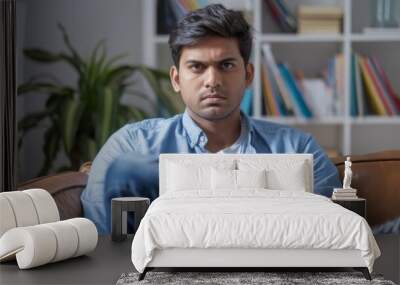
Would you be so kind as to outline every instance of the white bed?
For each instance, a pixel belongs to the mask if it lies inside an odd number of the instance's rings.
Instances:
[[[352,267],[361,269],[368,279],[375,260],[381,254],[367,223],[363,218],[319,195],[313,194],[313,162],[311,154],[253,154],[249,155],[183,154],[161,154],[159,163],[160,185],[160,196],[151,204],[136,233],[132,245],[132,261],[136,269],[143,274],[139,277],[143,279],[147,270],[158,267]]]

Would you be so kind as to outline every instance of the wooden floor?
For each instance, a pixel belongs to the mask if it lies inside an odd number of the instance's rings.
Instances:
[[[374,267],[374,273],[379,273],[384,275],[385,279],[391,280],[397,284],[400,284],[400,235],[376,235],[375,238],[378,244],[381,251],[381,256],[376,261]]]

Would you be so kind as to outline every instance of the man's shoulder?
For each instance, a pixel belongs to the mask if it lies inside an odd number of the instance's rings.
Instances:
[[[268,121],[263,119],[249,118],[250,121],[253,128],[261,134],[277,135],[288,134],[286,135],[301,136],[306,136],[306,137],[310,136],[310,134],[296,128],[286,125],[274,122]]]
[[[180,122],[182,115],[183,114],[179,114],[169,118],[154,118],[146,119],[141,121],[129,123],[125,125],[122,129],[125,132],[131,133],[144,132],[144,133],[157,132],[157,130],[164,129],[177,124]]]
[[[137,122],[128,123],[112,134],[100,152],[109,154],[114,151],[115,156],[125,152],[145,150],[147,151],[152,147],[154,143],[167,134],[169,129],[175,129],[180,122],[181,114],[166,119],[164,118],[155,118],[147,119]]]

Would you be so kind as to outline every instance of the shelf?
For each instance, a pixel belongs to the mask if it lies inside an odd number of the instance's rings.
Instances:
[[[345,117],[337,117],[315,118],[308,119],[296,117],[274,117],[263,116],[257,118],[268,121],[281,124],[294,125],[340,125],[345,124]],[[400,124],[400,116],[387,117],[379,116],[368,116],[364,117],[359,117],[355,118],[350,116],[349,118],[350,123],[354,125],[362,125],[377,124],[388,125],[386,124],[395,125]]]
[[[383,34],[354,34],[350,35],[350,40],[354,42],[384,42],[382,41],[391,42],[400,42],[400,34],[387,34],[381,33]]]
[[[342,34],[333,34],[329,35],[323,34],[262,34],[258,36],[258,38],[261,42],[285,42],[283,43],[292,42],[296,43],[303,42],[339,42],[343,41],[344,38]]]
[[[288,125],[340,125],[344,124],[344,118],[342,117],[336,117],[318,118],[314,118],[308,119],[296,117],[272,117],[264,116],[258,118],[264,120],[271,122]]]
[[[279,42],[288,43],[292,42],[296,43],[303,42],[340,42],[344,39],[343,35],[328,35],[312,34],[308,35],[290,34],[262,34],[255,37],[261,42]],[[154,42],[159,44],[161,43],[163,44],[168,43],[169,35],[156,35],[154,38]]]
[[[351,123],[355,125],[367,125],[371,124],[382,125],[395,125],[399,124],[400,126],[400,116],[387,117],[379,116],[365,116],[367,117],[363,117],[353,118],[351,119]]]
[[[309,35],[287,34],[263,34],[255,37],[261,42],[289,43],[309,42],[313,43],[324,42],[341,42],[345,39],[343,35],[323,35],[315,34]],[[353,42],[400,42],[400,35],[391,34],[383,35],[385,34],[377,35],[353,34],[348,38]],[[158,44],[168,44],[169,35],[156,35],[154,38],[154,42]]]
[[[341,106],[344,110],[350,111],[351,85],[350,75],[352,66],[350,60],[354,47],[356,51],[360,45],[372,54],[376,52],[382,53],[382,61],[389,62],[388,67],[391,73],[397,74],[399,70],[398,64],[391,57],[397,60],[394,49],[400,42],[400,33],[386,31],[376,32],[370,29],[368,33],[364,33],[368,21],[367,6],[362,0],[343,0],[337,1],[329,0],[329,2],[342,3],[344,15],[342,33],[308,34],[285,33],[278,30],[272,19],[266,21],[263,17],[270,16],[262,0],[251,0],[252,6],[250,12],[253,17],[252,25],[255,32],[254,37],[253,60],[256,64],[253,88],[254,94],[252,105],[254,118],[276,123],[305,129],[313,134],[327,146],[337,149],[342,153],[351,153],[356,143],[363,144],[363,149],[368,149],[372,152],[375,147],[367,140],[361,141],[352,134],[362,134],[368,137],[371,128],[376,129],[382,128],[383,131],[388,132],[398,140],[400,133],[391,130],[400,128],[400,116],[390,117],[376,116],[354,117],[347,115],[308,119],[301,117],[271,117],[262,115],[263,100],[260,62],[262,62],[263,44],[270,43],[278,54],[280,61],[291,63],[296,67],[303,67],[306,63],[305,74],[315,74],[316,69],[320,70],[320,66],[326,66],[326,59],[337,53],[342,53],[344,57],[344,71],[342,75],[343,90]],[[145,44],[143,50],[145,54],[144,62],[156,68],[161,58],[157,58],[160,47],[168,44],[169,35],[155,35],[157,14],[157,0],[146,0],[144,5],[145,11],[143,21]],[[397,45],[386,53],[380,43],[392,45]],[[322,1],[296,0],[292,7],[299,3],[312,3]],[[387,141],[381,142],[378,148],[383,148]],[[395,87],[397,92],[399,87],[396,81]],[[362,19],[352,19],[361,15]],[[306,52],[309,47],[312,52]],[[371,0],[367,2],[371,5]]]

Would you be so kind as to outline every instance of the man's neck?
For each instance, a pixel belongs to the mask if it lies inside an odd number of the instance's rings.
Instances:
[[[210,152],[217,152],[223,149],[232,145],[240,136],[241,130],[240,112],[236,112],[230,116],[222,120],[212,121],[206,120],[196,115],[191,112],[189,112],[190,117],[194,120],[199,127],[203,130],[207,137],[208,141],[206,147]]]

